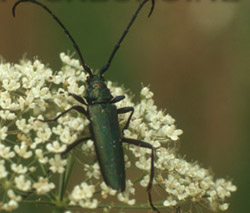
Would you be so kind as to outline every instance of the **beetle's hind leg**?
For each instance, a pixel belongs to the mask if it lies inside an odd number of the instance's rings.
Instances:
[[[69,145],[65,151],[61,153],[62,156],[66,154],[74,148],[79,144],[87,140],[92,139],[91,137],[84,137],[86,138],[82,138],[77,140],[71,144]]]
[[[155,212],[160,213],[160,212],[154,205],[152,201],[151,191],[153,182],[154,174],[154,149],[152,145],[143,141],[138,140],[124,137],[123,139],[122,137],[122,141],[128,143],[128,144],[132,144],[141,147],[151,149],[151,162],[150,177],[149,182],[147,188],[148,195],[149,201],[151,207]]]
[[[53,119],[45,120],[37,119],[35,119],[40,121],[43,122],[54,122],[56,121],[61,117],[67,113],[72,110],[75,110],[82,114],[85,114],[83,115],[87,116],[87,111],[81,106],[74,106],[70,108],[63,112]]]

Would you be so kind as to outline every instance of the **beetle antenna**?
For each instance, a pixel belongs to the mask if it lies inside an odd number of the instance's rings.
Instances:
[[[120,46],[123,40],[127,34],[129,30],[134,22],[138,14],[146,2],[150,0],[145,0],[138,6],[138,7],[136,11],[132,17],[128,25],[123,33],[120,38],[118,42],[115,46],[108,60],[107,64],[105,64],[102,68],[100,72],[100,75],[104,75],[103,74],[110,66],[113,58]],[[152,13],[154,8],[155,0],[151,0],[152,1],[152,5],[150,11],[148,15],[148,17],[150,17]]]
[[[70,33],[69,32],[66,28],[54,13],[47,7],[41,3],[35,0],[18,0],[14,5],[12,9],[12,14],[14,18],[15,16],[15,11],[17,7],[20,3],[27,2],[33,3],[38,5],[40,6],[48,12],[53,18],[62,28],[67,36],[69,37],[73,44],[73,45],[79,56],[82,66],[87,73],[91,76],[93,75],[90,69],[85,63],[83,57],[79,48],[77,44]]]

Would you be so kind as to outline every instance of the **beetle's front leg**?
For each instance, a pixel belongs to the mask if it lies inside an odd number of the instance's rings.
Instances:
[[[53,119],[46,120],[36,119],[42,122],[53,122],[58,120],[59,118],[67,113],[72,110],[75,110],[82,114],[85,114],[83,115],[87,116],[87,111],[81,106],[74,106],[72,107],[67,110],[63,112]]]
[[[150,177],[149,182],[147,188],[148,195],[149,199],[149,202],[151,207],[155,212],[160,213],[159,211],[154,205],[152,201],[151,191],[153,182],[154,174],[154,149],[152,145],[143,141],[138,140],[129,138],[122,138],[122,141],[127,143],[131,144],[145,148],[147,148],[151,149],[151,162]]]
[[[132,116],[134,112],[134,108],[132,107],[125,107],[117,109],[117,113],[120,114],[131,112],[127,121],[122,131],[123,133],[124,131],[124,130],[128,129],[129,124],[131,120]]]
[[[123,95],[118,96],[114,97],[111,101],[112,105],[114,103],[116,103],[124,99],[126,97]]]
[[[83,98],[77,95],[72,93],[68,93],[69,95],[70,96],[71,96],[76,100],[81,103],[85,105],[87,105],[87,104]]]

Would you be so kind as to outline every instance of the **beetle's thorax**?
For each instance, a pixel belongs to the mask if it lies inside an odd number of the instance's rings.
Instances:
[[[87,78],[88,87],[85,96],[86,99],[89,104],[105,103],[110,101],[113,97],[110,92],[106,85],[105,80],[103,77],[98,74],[95,74]]]

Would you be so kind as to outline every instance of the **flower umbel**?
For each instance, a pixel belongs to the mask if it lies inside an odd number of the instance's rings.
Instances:
[[[136,195],[139,184],[146,191],[150,175],[151,159],[151,150],[131,145],[124,146],[126,170],[129,175],[130,168],[135,168],[142,173],[136,181],[127,176],[125,191],[121,193],[109,188],[103,181],[94,150],[94,144],[92,140],[87,141],[68,153],[64,153],[69,145],[80,138],[90,136],[89,121],[86,117],[76,112],[67,113],[55,122],[46,123],[40,121],[46,119],[52,119],[62,112],[79,103],[67,93],[72,93],[84,97],[87,86],[86,81],[87,75],[82,69],[78,60],[73,59],[62,52],[60,56],[63,63],[61,70],[55,73],[38,60],[33,61],[23,60],[18,64],[0,63],[0,116],[1,120],[0,137],[0,210],[11,211],[19,207],[19,203],[28,198],[30,194],[36,194],[39,201],[52,199],[48,202],[67,211],[73,206],[92,209],[99,207],[108,208],[116,208],[115,204],[107,201],[110,196],[117,196],[117,202],[124,202],[123,207],[136,205]],[[237,189],[230,180],[220,178],[216,180],[210,171],[201,167],[196,163],[187,162],[184,158],[177,157],[175,143],[183,132],[176,127],[175,119],[164,111],[158,109],[153,100],[153,94],[148,87],[143,87],[141,91],[141,99],[139,103],[133,103],[130,97],[122,87],[115,86],[108,80],[107,85],[114,97],[125,94],[126,98],[116,104],[117,108],[130,106],[134,107],[134,113],[128,129],[124,131],[125,137],[141,140],[151,144],[155,149],[155,175],[153,183],[155,189],[161,190],[165,195],[164,199],[157,202],[162,208],[169,209],[187,204],[200,202],[212,210],[226,210],[229,206],[227,199]],[[119,122],[122,130],[128,119],[129,113],[119,115]],[[73,177],[77,177],[73,187],[67,188],[69,182]],[[75,173],[73,166],[78,169]]]

